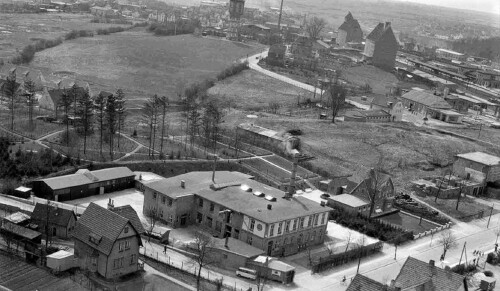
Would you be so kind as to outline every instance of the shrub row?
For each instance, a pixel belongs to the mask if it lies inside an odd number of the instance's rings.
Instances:
[[[62,43],[63,40],[60,38],[55,39],[41,39],[32,44],[25,46],[19,54],[12,59],[12,63],[17,64],[24,64],[28,63],[32,61],[34,57],[36,52],[41,51],[45,49],[54,47]]]
[[[237,74],[244,70],[248,69],[249,67],[249,65],[247,61],[246,61],[242,63],[236,63],[225,69],[217,75],[217,80],[220,81]]]
[[[462,264],[452,267],[451,270],[453,272],[462,275],[476,271],[477,268],[475,264],[470,264],[464,265],[466,264]]]
[[[334,220],[338,223],[349,228],[386,242],[391,241],[398,241],[400,244],[410,240],[413,240],[413,232],[409,231],[405,231],[375,219],[370,219],[358,213],[354,214],[346,211],[341,208],[335,207],[333,209],[330,213],[330,219]]]
[[[172,22],[161,24],[157,23],[153,23],[148,27],[148,31],[152,32],[156,35],[161,36],[188,34],[194,33],[199,26],[199,22],[193,21],[186,22],[184,21],[179,21],[176,23]]]
[[[126,30],[125,28],[121,27],[109,27],[111,28],[103,29],[99,29],[96,31],[98,35],[108,35],[112,33],[122,32]]]
[[[65,40],[70,40],[75,39],[81,37],[93,37],[94,35],[95,34],[91,31],[83,30],[73,30],[64,35]]]

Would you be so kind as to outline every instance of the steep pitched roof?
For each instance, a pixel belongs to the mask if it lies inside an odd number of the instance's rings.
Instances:
[[[379,23],[371,32],[366,38],[371,40],[373,41],[377,41],[384,33],[386,29],[384,23]]]
[[[413,287],[424,285],[433,286],[433,290],[448,291],[455,291],[460,290],[459,288],[464,285],[464,277],[453,272],[445,270],[427,263],[423,262],[412,257],[408,257],[395,280],[395,287],[399,287],[403,289]]]
[[[102,207],[101,207],[94,203],[90,203],[76,224],[73,235],[74,238],[103,253],[109,255],[115,242],[122,231],[127,224],[136,230],[130,220],[120,215]]]
[[[346,291],[386,291],[390,290],[389,287],[383,284],[365,276],[360,274],[357,274],[354,278],[353,280],[348,287]]]
[[[451,109],[452,108],[450,104],[441,97],[440,96],[436,96],[425,91],[413,90],[412,91],[405,93],[401,98],[416,102],[424,105],[431,108],[447,109]]]
[[[139,234],[145,233],[145,230],[135,210],[129,205],[123,205],[125,206],[115,207],[111,209],[109,209],[113,212],[118,214],[123,217],[127,218],[131,223]]]
[[[352,29],[357,29],[361,30],[358,20],[354,19],[351,13],[350,12],[345,16],[345,20],[344,21],[339,28],[339,30],[349,31]]]
[[[51,206],[53,205],[48,205],[41,203],[36,203],[35,207],[31,216],[32,220],[46,221],[48,220],[49,224],[54,224],[60,226],[67,226],[72,216],[74,217],[76,222],[76,216],[73,211],[62,208]]]

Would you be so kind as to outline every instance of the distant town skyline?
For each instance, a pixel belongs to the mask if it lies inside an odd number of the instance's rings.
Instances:
[[[454,8],[471,10],[492,13],[500,16],[500,2],[497,0],[396,0],[401,1],[418,3],[423,4],[440,6]]]

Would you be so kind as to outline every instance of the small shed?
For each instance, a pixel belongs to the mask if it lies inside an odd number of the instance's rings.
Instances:
[[[213,254],[217,259],[220,263],[220,267],[231,270],[235,270],[240,267],[244,267],[249,260],[265,253],[266,252],[248,244],[238,239],[235,239],[231,237],[227,237],[224,239],[213,239]]]
[[[26,214],[22,212],[16,212],[4,218],[7,220],[17,225],[19,225],[24,226],[29,223],[30,217],[31,219],[30,215]]]
[[[53,270],[60,272],[65,271],[74,267],[77,265],[74,256],[74,254],[63,250],[61,250],[47,256],[47,267],[48,267]]]
[[[295,275],[295,267],[287,264],[275,258],[266,256],[259,256],[253,260],[252,260],[247,263],[247,267],[254,269],[262,276],[268,279],[280,282],[284,284],[292,283]]]
[[[496,279],[491,277],[485,277],[481,279],[480,288],[480,290],[494,290],[495,288],[496,283]]]
[[[29,198],[31,193],[32,188],[24,187],[25,186],[20,186],[14,190],[16,194],[16,196],[24,198]]]

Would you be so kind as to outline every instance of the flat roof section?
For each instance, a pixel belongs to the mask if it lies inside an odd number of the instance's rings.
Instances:
[[[491,166],[499,165],[500,163],[500,159],[499,157],[488,154],[481,152],[472,152],[470,153],[462,154],[458,154],[457,157],[469,160],[486,165]]]

